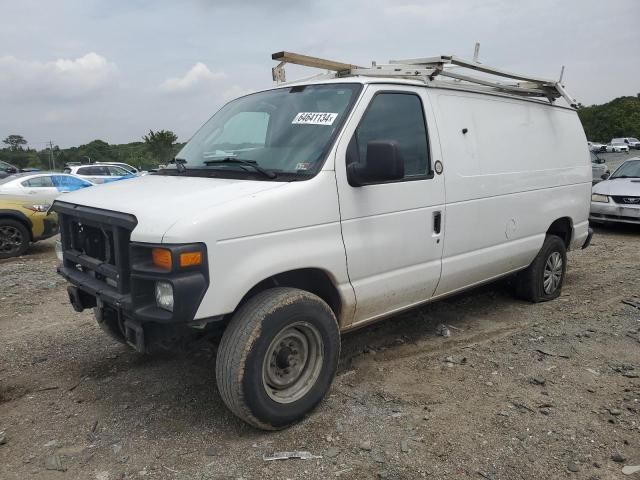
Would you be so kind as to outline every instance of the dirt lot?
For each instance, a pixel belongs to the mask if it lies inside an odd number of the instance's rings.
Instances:
[[[232,478],[455,479],[640,478],[640,473],[627,477],[621,473],[624,465],[640,465],[640,310],[622,302],[623,298],[640,302],[640,228],[599,229],[589,250],[571,252],[563,297],[550,303],[534,305],[514,300],[502,282],[394,318],[344,337],[342,365],[329,396],[310,418],[289,430],[273,433],[258,432],[233,417],[220,401],[214,380],[215,346],[205,343],[193,354],[141,356],[104,336],[89,313],[74,314],[67,302],[64,284],[53,272],[56,263],[51,240],[35,246],[28,256],[0,263],[0,431],[6,431],[5,443],[0,446],[0,479],[48,478],[117,479],[133,478],[202,479]],[[298,449],[324,456],[316,460],[263,461],[263,454]],[[435,335],[440,322],[450,325],[451,337]]]

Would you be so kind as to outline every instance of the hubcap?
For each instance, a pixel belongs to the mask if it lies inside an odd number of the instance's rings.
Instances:
[[[0,226],[0,252],[4,254],[12,254],[18,252],[23,243],[23,236],[21,232],[17,228],[10,226],[4,225],[6,226]]]
[[[324,351],[322,339],[318,330],[308,322],[296,322],[280,331],[272,341],[263,360],[263,385],[270,398],[279,403],[291,403],[303,397],[313,387],[319,376],[323,362]]]
[[[562,278],[563,268],[563,262],[561,254],[558,252],[553,252],[547,259],[544,270],[544,277],[543,284],[545,293],[550,294],[556,291],[560,284]]]

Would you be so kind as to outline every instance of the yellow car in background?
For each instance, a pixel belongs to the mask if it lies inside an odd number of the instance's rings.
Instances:
[[[58,220],[55,212],[47,213],[51,204],[45,203],[37,203],[36,199],[0,196],[0,260],[21,255],[25,253],[31,243],[51,237],[58,233]]]

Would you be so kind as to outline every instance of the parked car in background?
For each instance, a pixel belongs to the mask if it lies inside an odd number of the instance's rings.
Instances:
[[[634,157],[621,164],[608,179],[599,183],[593,187],[590,214],[590,222],[616,222],[640,224],[640,157]]]
[[[34,196],[52,201],[60,194],[77,190],[93,186],[93,183],[73,175],[50,172],[40,172],[36,173],[19,173],[0,180],[0,194]]]
[[[616,138],[612,139],[610,143],[612,144],[617,143],[622,143],[628,145],[630,149],[631,148],[640,150],[640,142],[637,138],[631,137],[624,137],[620,138]]]
[[[58,233],[58,225],[57,216],[54,212],[48,213],[50,205],[35,202],[29,198],[0,195],[0,259],[22,255],[28,248],[31,243],[51,237]]]
[[[592,182],[594,184],[607,178],[609,173],[610,173],[605,161],[592,152],[590,154],[591,158],[592,172]]]
[[[18,168],[10,164],[3,161],[0,161],[0,179],[5,178],[11,175],[15,174],[19,172]]]
[[[625,152],[629,153],[629,145],[619,142],[615,142],[617,143],[611,143],[606,146],[606,151],[609,152],[614,153]]]
[[[63,172],[75,175],[81,178],[97,184],[106,183],[135,177],[136,175],[117,165],[95,164],[88,165],[70,166],[65,168]]]
[[[606,152],[606,144],[604,144],[596,142],[587,142],[590,151],[593,152]]]
[[[120,162],[98,162],[93,165],[114,165],[124,169],[133,174],[137,176],[141,176],[146,174],[147,172],[146,171],[142,171],[128,164]]]

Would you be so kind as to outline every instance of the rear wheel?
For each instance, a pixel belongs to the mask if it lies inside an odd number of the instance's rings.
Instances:
[[[15,220],[9,219],[0,219],[0,259],[8,258],[22,255],[29,248],[30,238],[29,232],[23,224]]]
[[[315,295],[305,291],[291,288],[274,288],[259,293],[238,310],[225,331],[217,355],[216,374],[219,391],[224,402],[233,413],[246,422],[258,428],[269,430],[281,429],[299,421],[319,404],[327,392],[335,375],[340,355],[340,337],[336,319],[332,311],[324,301]]]
[[[566,270],[566,248],[563,240],[555,235],[547,235],[540,251],[529,267],[516,275],[515,282],[515,289],[518,296],[524,299],[534,302],[539,302],[548,301],[557,298],[560,294]]]

